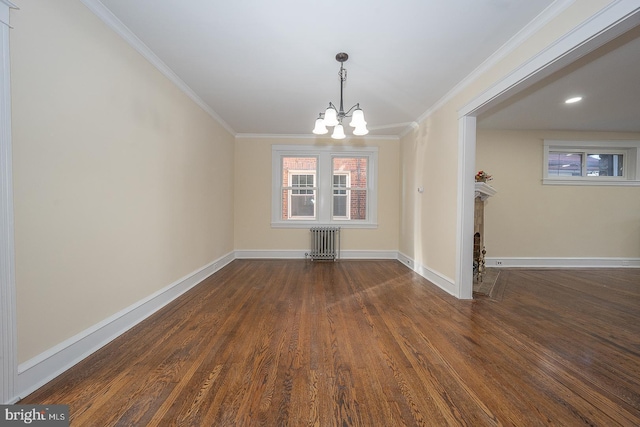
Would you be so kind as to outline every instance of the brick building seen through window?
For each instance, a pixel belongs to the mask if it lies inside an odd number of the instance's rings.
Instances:
[[[364,157],[333,157],[331,182],[332,190],[332,220],[365,220],[367,215],[367,173],[368,159]],[[317,194],[318,190],[317,157],[282,157],[282,186],[283,190],[282,199],[282,220],[313,219],[317,217]]]

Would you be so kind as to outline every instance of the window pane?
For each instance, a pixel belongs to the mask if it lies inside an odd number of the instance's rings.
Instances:
[[[350,199],[349,203],[350,207],[350,220],[366,220],[367,208],[367,190],[350,190]]]
[[[349,214],[348,207],[350,198],[348,188],[350,175],[349,171],[345,172],[341,171],[334,171],[333,180],[333,219],[344,220],[349,220]]]
[[[365,157],[353,157],[349,158],[345,157],[334,157],[333,160],[334,182],[335,187],[337,179],[341,182],[344,179],[348,186],[352,188],[367,188],[368,164],[368,159]],[[335,178],[337,175],[346,178]]]
[[[333,165],[333,219],[340,220],[366,220],[367,202],[368,157],[334,157],[332,161]]]
[[[299,195],[301,196],[292,195],[291,200],[291,217],[313,217],[315,212],[315,204],[313,195]]]
[[[560,152],[549,152],[548,159],[548,176],[582,176],[582,153]]]
[[[334,219],[348,219],[347,212],[347,197],[346,193],[344,194],[334,195],[333,204],[333,215]]]
[[[305,171],[309,175],[315,176],[317,168],[317,158],[313,157],[282,157],[282,187],[289,187],[294,186],[294,179],[296,186],[300,184],[300,175],[305,175]]]
[[[282,168],[283,172],[282,181],[282,219],[286,220],[305,219],[315,219],[316,213],[315,205],[316,201],[316,179],[317,157],[282,157]]]
[[[587,176],[614,176],[619,177],[623,176],[623,155],[617,154],[587,154]]]
[[[282,195],[282,205],[283,219],[291,220],[300,219],[314,219],[316,212],[315,208],[316,200],[316,194],[315,190],[293,190],[284,189]]]

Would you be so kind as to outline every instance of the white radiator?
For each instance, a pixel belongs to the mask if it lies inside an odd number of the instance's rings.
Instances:
[[[315,227],[310,229],[311,233],[311,249],[310,256],[312,260],[335,260],[339,258],[340,252],[340,227]]]

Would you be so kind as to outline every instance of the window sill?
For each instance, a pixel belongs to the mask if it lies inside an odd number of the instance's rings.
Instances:
[[[344,222],[320,223],[316,221],[292,221],[288,222],[271,222],[271,228],[306,229],[313,227],[335,227],[355,229],[374,229],[378,228],[378,223],[366,223]]]
[[[640,181],[636,180],[622,180],[606,179],[591,178],[587,179],[543,179],[543,185],[558,185],[581,186],[625,186],[629,187],[640,186]]]

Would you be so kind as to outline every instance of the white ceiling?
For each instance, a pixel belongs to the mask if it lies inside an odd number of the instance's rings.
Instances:
[[[350,58],[345,64],[348,74],[344,95],[345,109],[359,102],[373,135],[398,135],[407,129],[406,123],[415,121],[550,5],[554,0],[325,0],[318,2],[299,0],[188,0],[99,0],[211,108],[235,134],[310,135],[316,117],[330,102],[339,103],[339,64],[334,57],[339,52],[347,52]]]
[[[582,131],[599,131],[640,132],[640,27],[636,27],[609,43],[502,104],[478,118],[478,127],[488,129],[536,129]],[[578,103],[566,105],[563,101],[574,96],[580,96],[584,99]]]

